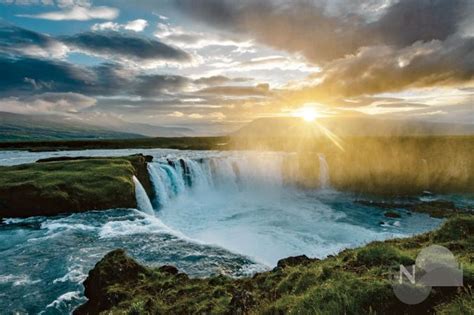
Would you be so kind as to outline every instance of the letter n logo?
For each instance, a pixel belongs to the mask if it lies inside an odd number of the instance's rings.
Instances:
[[[415,284],[416,283],[415,274],[415,265],[412,266],[412,273],[410,273],[410,271],[402,265],[400,265],[400,270],[399,283],[402,284],[403,284],[403,276],[404,276],[409,280],[411,284]]]

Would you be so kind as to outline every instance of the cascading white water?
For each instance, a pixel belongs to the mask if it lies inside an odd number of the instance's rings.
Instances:
[[[205,189],[209,187],[209,181],[210,179],[206,176],[206,172],[204,172],[202,165],[201,165],[197,162],[193,160],[185,159],[187,160],[184,160],[189,170],[189,174],[191,178],[192,185],[197,189]]]
[[[133,175],[133,180],[135,187],[135,193],[137,204],[138,210],[150,215],[154,215],[154,212],[153,207],[147,194],[144,188],[138,179],[134,176]]]
[[[166,173],[168,180],[167,179],[168,184],[168,188],[171,193],[175,196],[181,193],[185,190],[185,185],[181,173],[178,174],[177,170],[171,166],[166,164],[159,164],[159,167]]]
[[[155,195],[153,204],[155,208],[160,208],[164,206],[168,201],[169,197],[167,188],[164,184],[170,184],[169,179],[162,169],[157,164],[156,168],[154,163],[148,163],[147,166],[150,177],[154,190]]]
[[[320,169],[320,188],[325,189],[329,188],[330,186],[329,167],[328,165],[324,154],[318,154]]]
[[[155,195],[152,203],[155,210],[161,209],[172,199],[182,194],[186,191],[193,191],[197,193],[201,193],[213,191],[238,192],[278,193],[284,186],[284,164],[289,162],[289,157],[281,154],[263,154],[254,152],[238,156],[232,155],[206,158],[197,160],[185,157],[168,157],[147,165]],[[320,175],[319,184],[322,189],[329,189],[329,172],[328,165],[323,154],[319,154]]]

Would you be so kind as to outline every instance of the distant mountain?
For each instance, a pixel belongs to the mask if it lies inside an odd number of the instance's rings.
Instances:
[[[194,130],[190,128],[174,126],[157,126],[148,124],[128,122],[118,118],[114,117],[108,117],[105,119],[102,118],[86,117],[85,122],[92,125],[99,125],[104,128],[111,130],[130,133],[139,134],[151,137],[180,137],[191,136],[194,134]]]
[[[461,124],[439,123],[409,120],[399,120],[381,119],[364,116],[355,116],[353,117],[321,118],[315,122],[310,124],[315,128],[308,128],[308,123],[306,123],[299,118],[288,117],[276,118],[262,118],[252,121],[231,135],[233,136],[248,137],[256,136],[261,137],[285,137],[295,135],[308,134],[308,129],[314,135],[322,135],[326,129],[339,136],[398,136],[421,135],[474,135],[474,124]]]
[[[67,117],[58,115],[28,115],[0,112],[0,142],[13,141],[65,140],[94,139],[124,139],[143,138],[144,135],[126,132],[121,132],[110,130],[96,126],[75,121],[68,120]]]
[[[179,137],[190,136],[194,133],[193,129],[184,127],[164,126],[157,126],[146,124],[128,122],[118,118],[108,116],[104,118],[84,115],[80,116],[48,115],[29,115],[4,112],[0,112],[0,141],[25,141],[48,140],[101,139],[128,139],[148,137]]]

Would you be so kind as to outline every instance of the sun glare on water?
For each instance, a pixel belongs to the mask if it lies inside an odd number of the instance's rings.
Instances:
[[[316,120],[319,116],[319,114],[315,108],[311,107],[302,107],[294,112],[294,116],[302,118],[304,121],[308,122],[312,122]]]

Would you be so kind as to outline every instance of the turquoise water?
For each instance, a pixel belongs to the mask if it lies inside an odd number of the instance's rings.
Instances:
[[[108,251],[118,248],[125,248],[132,257],[149,266],[171,264],[197,278],[220,273],[236,276],[242,276],[273,268],[278,260],[287,256],[304,254],[320,258],[336,253],[345,248],[359,246],[371,241],[406,236],[435,228],[442,221],[419,214],[402,214],[401,219],[388,219],[383,216],[383,211],[353,203],[359,197],[331,190],[328,175],[321,176],[323,190],[300,190],[288,183],[282,175],[282,164],[289,155],[277,153],[153,150],[92,150],[46,153],[0,152],[0,163],[6,165],[32,162],[38,159],[53,156],[98,156],[125,155],[139,152],[153,155],[155,159],[149,170],[152,176],[155,195],[151,202],[155,210],[153,216],[136,209],[119,209],[45,218],[9,219],[0,227],[0,310],[32,314],[67,314],[84,301],[82,283],[88,272]]]

